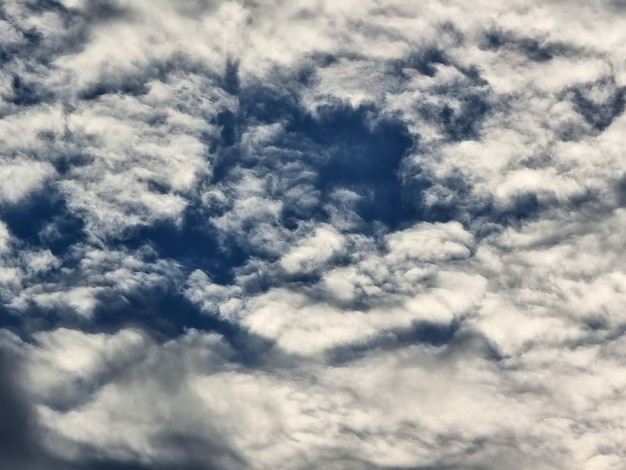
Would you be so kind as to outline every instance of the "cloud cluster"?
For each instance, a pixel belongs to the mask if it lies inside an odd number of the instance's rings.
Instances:
[[[6,0],[0,9],[0,454],[7,469],[350,469],[361,470],[482,468],[619,469],[624,461],[625,416],[621,398],[626,387],[624,344],[626,293],[626,176],[622,140],[626,126],[626,8],[622,1],[468,2],[220,0]]]

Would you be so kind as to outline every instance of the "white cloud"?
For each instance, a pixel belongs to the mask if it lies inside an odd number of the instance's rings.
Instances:
[[[202,311],[208,314],[213,314],[217,313],[227,319],[232,320],[236,320],[242,305],[241,297],[242,293],[240,288],[235,286],[225,286],[212,283],[208,276],[200,270],[196,270],[188,276],[184,292],[185,297],[200,307]]]
[[[47,452],[71,466],[89,465],[90,455],[149,466],[240,468],[619,468],[625,457],[623,423],[625,291],[624,127],[625,27],[621,2],[478,2],[322,1],[318,2],[140,1],[95,2],[66,0],[49,9],[40,2],[5,1],[1,22],[3,70],[0,74],[0,294],[17,336],[1,330],[1,346],[21,354],[26,401],[36,412]],[[352,155],[351,123],[315,127],[324,114],[363,105],[368,114],[357,126],[389,121],[407,129],[411,146],[396,167],[362,182],[360,170],[326,183],[319,169],[330,155]],[[395,204],[407,204],[415,212],[394,226],[366,219],[369,189],[376,196],[400,188]],[[192,308],[201,313],[221,334],[184,329]],[[168,339],[151,321],[182,324],[183,333]],[[52,214],[27,205],[35,193],[56,203]],[[97,323],[100,310],[117,315],[108,326]],[[154,231],[154,240],[135,240],[143,227]],[[171,240],[161,225],[179,231]]]
[[[0,222],[0,253],[3,254],[7,252],[10,248],[11,235],[5,223]]]
[[[0,197],[5,201],[12,203],[18,202],[26,197],[32,192],[40,188],[46,180],[54,175],[54,170],[50,164],[25,160],[19,160],[16,162],[3,164],[0,170],[0,178],[3,182],[0,192]]]
[[[452,259],[464,259],[470,256],[473,243],[473,236],[469,233],[457,222],[453,222],[446,224],[423,224],[414,228],[394,233],[387,237],[390,252],[387,256],[391,263],[395,264],[407,261],[427,262],[434,263],[446,261]]]
[[[340,233],[328,226],[318,226],[312,236],[303,240],[295,247],[286,253],[280,260],[280,265],[290,274],[306,273],[322,267],[334,256],[336,256],[344,250],[344,240]]]

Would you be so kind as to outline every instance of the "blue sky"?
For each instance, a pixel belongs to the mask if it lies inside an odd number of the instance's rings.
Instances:
[[[334,469],[619,469],[624,463],[625,306],[626,167],[623,152],[626,99],[626,11],[622,1],[531,1],[494,2],[363,0],[320,1],[124,0],[7,0],[0,3],[0,461],[7,470]]]

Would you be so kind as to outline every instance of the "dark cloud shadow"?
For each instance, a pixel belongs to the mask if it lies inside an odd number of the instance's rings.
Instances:
[[[616,87],[614,81],[613,77],[587,85],[578,87],[572,89],[572,100],[576,109],[590,126],[598,131],[603,131],[612,124],[615,119],[622,114],[626,108],[626,87]],[[603,100],[592,99],[590,92],[592,88],[608,89],[607,97]]]
[[[453,90],[446,96],[442,96],[442,102],[436,105],[430,104],[418,106],[418,112],[426,119],[438,125],[449,140],[456,142],[466,140],[476,140],[480,138],[480,128],[490,109],[487,92],[479,89],[470,89],[465,91],[460,87]]]
[[[82,330],[98,332],[114,332],[127,327],[135,327],[156,333],[165,337],[173,337],[183,334],[189,327],[205,331],[215,331],[228,336],[234,333],[235,328],[228,323],[221,321],[215,317],[203,314],[192,304],[174,289],[161,291],[156,289],[147,289],[134,291],[122,294],[113,292],[99,296],[99,302],[94,314],[93,322],[90,321],[88,325],[81,325]]]
[[[173,259],[180,263],[184,270],[190,272],[196,269],[200,269],[208,274],[214,283],[229,284],[233,282],[235,269],[245,263],[249,256],[244,247],[239,246],[236,239],[222,237],[209,223],[208,216],[201,207],[190,204],[185,211],[182,222],[177,225],[168,221],[157,222],[152,225],[139,228],[130,235],[113,243],[131,249],[136,249],[147,244],[154,248],[159,258]]]
[[[404,69],[415,70],[421,74],[431,77],[435,76],[437,72],[436,65],[449,65],[450,61],[443,50],[435,46],[431,46],[413,52],[405,59],[392,62],[393,71],[394,75],[399,76],[405,75]]]
[[[169,470],[175,468],[194,470],[220,470],[224,469],[243,470],[250,467],[244,459],[227,445],[220,436],[216,435],[210,440],[199,438],[189,434],[170,432],[163,432],[156,437],[154,445],[170,453],[178,463],[174,465],[168,465],[162,470]]]
[[[38,470],[42,469],[63,470],[73,467],[71,465],[63,466],[59,459],[49,454],[42,444],[43,435],[36,418],[35,411],[21,385],[21,374],[22,368],[21,359],[15,354],[0,346],[0,465],[3,470]]]
[[[13,204],[6,204],[0,208],[0,217],[7,225],[12,235],[19,239],[21,243],[30,248],[41,249],[50,249],[54,255],[64,255],[70,247],[84,239],[83,222],[78,216],[68,209],[65,199],[57,190],[53,184],[46,184],[41,190],[31,195],[21,202]]]
[[[320,110],[316,118],[304,113],[287,126],[286,130],[307,140],[316,153],[310,156],[311,164],[318,164],[316,186],[323,194],[322,200],[327,203],[330,196],[335,190],[345,189],[356,193],[360,198],[356,206],[357,214],[368,224],[379,221],[392,228],[411,223],[419,217],[419,189],[402,183],[400,173],[402,160],[414,144],[405,127],[399,122],[380,120],[376,108],[369,106],[354,108],[339,103]]]
[[[239,176],[241,169],[251,170],[260,176],[271,175],[278,183],[272,195],[283,202],[282,224],[289,229],[296,228],[301,221],[311,220],[326,221],[330,217],[325,208],[336,203],[336,191],[344,189],[357,194],[358,198],[355,209],[363,223],[360,229],[369,230],[375,221],[393,228],[406,225],[420,218],[421,186],[402,179],[401,170],[402,160],[417,143],[401,121],[384,118],[373,105],[365,105],[354,108],[339,101],[319,108],[314,116],[300,105],[295,91],[286,86],[275,88],[259,84],[241,85],[236,77],[236,61],[229,64],[224,85],[232,93],[238,92],[239,108],[235,110],[225,110],[218,114],[215,123],[222,129],[218,140],[207,143],[217,155],[214,164],[212,183],[226,186]],[[281,124],[284,131],[252,156],[241,145],[240,139],[245,130],[256,124]],[[304,205],[296,198],[286,196],[292,191],[306,186],[308,194],[315,194],[316,203]],[[295,171],[293,155],[299,155]],[[287,76],[283,82],[290,83]]]
[[[230,147],[236,144],[239,139],[239,127],[236,114],[229,110],[223,110],[216,116],[216,123],[221,129],[220,133],[221,143],[224,147]],[[214,177],[218,182],[222,177],[222,173],[224,166],[218,164],[214,169]],[[222,158],[221,162],[223,162]]]
[[[183,335],[189,328],[216,332],[231,340],[242,333],[238,327],[220,319],[216,316],[203,313],[172,286],[140,288],[130,291],[107,290],[96,295],[97,304],[91,317],[84,317],[76,314],[72,307],[55,305],[46,306],[32,303],[19,313],[15,313],[3,308],[0,312],[3,316],[0,326],[10,329],[26,340],[30,340],[35,332],[55,329],[61,327],[76,329],[89,333],[107,333],[112,334],[124,328],[136,328],[164,340]]]
[[[56,0],[29,0],[24,2],[24,6],[31,14],[40,14],[48,12],[54,12],[65,18],[77,17],[81,17],[91,23],[99,23],[127,17],[130,13],[128,9],[123,7],[117,0],[87,0],[80,8],[66,7],[63,3]]]
[[[102,456],[102,451],[96,448],[82,447],[80,460],[67,466],[67,470],[244,470],[250,467],[240,455],[233,450],[225,441],[224,437],[215,432],[210,436],[200,437],[185,433],[165,431],[157,431],[151,439],[153,445],[159,448],[165,457],[160,461],[153,461],[149,463],[139,463],[140,458],[124,460]]]
[[[130,76],[126,77],[111,77],[107,80],[102,80],[93,84],[89,85],[79,93],[79,97],[84,100],[93,100],[107,94],[120,94],[134,96],[146,95],[149,91],[146,81],[151,80],[149,76],[144,77]]]
[[[564,201],[560,201],[556,198],[547,196],[541,197],[536,192],[527,192],[516,195],[508,206],[503,208],[494,206],[493,201],[489,201],[482,212],[477,211],[473,214],[478,217],[484,216],[493,222],[497,223],[503,227],[516,226],[520,226],[521,223],[537,219],[548,211],[553,210],[561,210],[570,212],[577,211],[575,212],[587,211],[597,203],[599,195],[592,191],[588,191]]]
[[[39,452],[36,433],[36,426],[33,413],[19,386],[19,359],[0,347],[0,459],[4,465],[8,464],[14,468],[35,458]]]
[[[33,27],[26,29],[22,28],[20,19],[15,18],[11,11],[7,9],[4,3],[0,3],[0,18],[9,23],[17,31],[22,35],[23,43],[15,42],[0,42],[0,63],[4,65],[19,57],[23,57],[36,52],[36,48],[42,45],[43,35],[37,29]],[[56,8],[57,1],[50,2],[52,8]]]
[[[626,173],[624,173],[615,186],[615,190],[617,195],[617,200],[620,207],[626,207]]]
[[[503,357],[495,346],[483,335],[465,328],[462,320],[458,319],[447,324],[428,321],[415,321],[411,328],[391,330],[382,333],[378,336],[365,342],[334,348],[326,353],[326,358],[329,363],[335,366],[340,366],[361,359],[378,351],[391,351],[405,348],[412,345],[418,344],[441,347],[439,357],[444,361],[454,357],[463,356],[468,354],[477,355],[493,361],[500,361]]]
[[[151,470],[156,470],[155,465],[144,464],[136,462],[126,462],[118,460],[103,458],[98,459],[87,460],[80,463],[74,463],[66,468],[73,470]],[[183,467],[172,467],[178,469]]]
[[[135,329],[149,335],[155,342],[160,343],[182,336],[192,329],[219,334],[230,346],[232,351],[231,361],[244,367],[253,368],[262,364],[271,356],[276,354],[274,342],[249,332],[243,327],[219,318],[216,312],[203,312],[183,296],[177,286],[173,285],[122,291],[112,289],[96,295],[96,306],[90,318],[78,315],[71,306],[39,305],[32,303],[18,314],[0,306],[0,326],[17,334],[25,342],[34,342],[34,333],[54,330],[61,327],[78,330],[90,334],[102,333],[113,334],[128,328]]]
[[[120,2],[116,0],[87,0],[83,12],[83,16],[87,18],[90,23],[98,23],[109,22],[109,21],[122,19],[128,17],[131,13],[129,9],[120,4]]]
[[[388,466],[380,467],[376,467],[377,470],[490,470],[493,468],[484,465],[464,464],[435,464],[437,463],[431,465],[403,467]]]
[[[455,68],[460,74],[459,78],[449,81],[445,81],[432,87],[432,96],[438,99],[428,103],[415,103],[415,110],[425,119],[438,125],[446,137],[451,141],[474,140],[480,137],[480,126],[490,110],[488,81],[483,77],[480,69],[477,65],[467,66],[456,63],[439,47],[432,46],[415,50],[406,59],[391,61],[389,72],[396,78],[403,80],[410,78],[409,71],[416,71],[423,75],[434,77],[437,73],[437,66],[445,66]],[[463,41],[459,33],[454,31],[454,26],[443,26],[444,33],[450,35],[459,42]]]
[[[498,50],[503,49],[516,52],[535,62],[543,62],[551,60],[556,57],[578,56],[583,52],[579,48],[557,41],[549,41],[525,36],[521,36],[511,31],[506,31],[496,28],[491,28],[484,32],[480,46],[483,50]]]
[[[18,106],[31,106],[40,104],[47,101],[50,101],[53,97],[51,92],[39,89],[38,85],[26,81],[17,74],[13,76],[11,83],[11,90],[12,92],[9,96],[5,97],[8,102]]]
[[[238,95],[241,90],[241,83],[239,75],[239,61],[233,58],[229,58],[226,63],[223,77],[221,83],[222,88],[229,93],[234,95]]]
[[[223,438],[218,434],[202,439],[186,434],[172,434],[165,432],[156,435],[154,442],[172,456],[168,461],[145,464],[135,461],[125,461],[104,456],[100,450],[83,448],[78,459],[71,461],[52,455],[43,445],[43,434],[37,422],[32,405],[21,389],[20,380],[20,359],[14,354],[0,347],[0,465],[3,470],[189,470],[240,470],[248,468],[243,459],[227,445]]]
[[[451,343],[460,327],[460,323],[456,321],[449,324],[443,324],[427,321],[415,322],[412,328],[387,331],[376,337],[365,342],[336,348],[327,353],[327,360],[332,364],[336,365],[348,363],[366,356],[370,354],[374,351],[400,349],[413,344],[425,344],[435,346],[442,346]]]

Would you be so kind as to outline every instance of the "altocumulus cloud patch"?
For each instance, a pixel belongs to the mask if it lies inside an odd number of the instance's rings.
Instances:
[[[0,7],[0,460],[7,469],[439,469],[620,469],[625,461],[623,391],[626,386],[624,334],[626,324],[624,111],[626,15],[620,2],[463,2],[340,1],[304,2],[66,0],[6,1]]]

